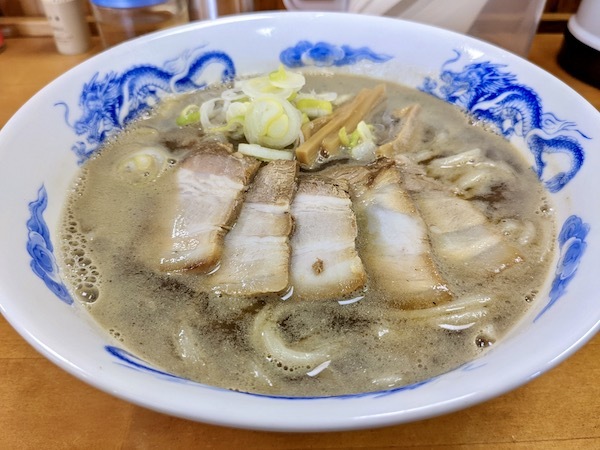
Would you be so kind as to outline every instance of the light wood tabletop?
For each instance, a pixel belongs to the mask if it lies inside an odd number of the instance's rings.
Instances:
[[[451,414],[418,422],[379,429],[347,432],[290,434],[239,430],[203,424],[171,417],[130,404],[95,389],[58,368],[34,350],[0,316],[0,449],[138,448],[143,449],[207,448],[216,449],[400,449],[408,448],[485,449],[521,448],[526,449],[600,449],[600,335],[595,337],[574,355],[553,369],[514,391],[480,405]],[[8,38],[6,48],[0,55],[0,128],[36,92],[57,76],[101,50],[97,41],[87,54],[72,56],[58,55],[51,38]],[[569,76],[557,66],[556,58],[562,35],[536,35],[529,59],[563,80],[591,102],[596,108],[600,108],[600,91]]]

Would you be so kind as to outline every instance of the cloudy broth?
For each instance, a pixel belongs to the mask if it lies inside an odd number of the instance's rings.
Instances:
[[[231,296],[206,288],[205,276],[192,271],[166,272],[156,264],[155,250],[167,228],[160,216],[174,214],[177,168],[205,139],[195,126],[178,127],[173,124],[180,110],[191,102],[211,97],[211,89],[165,100],[155,111],[130,126],[82,166],[63,213],[61,265],[74,295],[103,329],[112,335],[117,344],[160,370],[207,384],[240,391],[289,396],[337,395],[387,389],[423,381],[471,361],[495,345],[524,314],[539,293],[553,258],[554,219],[547,195],[529,165],[510,144],[452,106],[419,91],[388,83],[384,111],[420,104],[423,129],[415,156],[407,154],[412,170],[420,170],[406,190],[418,201],[430,178],[451,191],[454,177],[431,161],[479,148],[487,161],[499,161],[511,171],[510,183],[499,183],[465,200],[487,218],[490,228],[520,252],[515,264],[482,274],[480,268],[443,259],[434,246],[431,255],[453,298],[446,305],[458,304],[469,317],[463,320],[433,304],[428,308],[406,309],[399,300],[391,298],[369,277],[364,287],[338,299],[318,300],[296,298],[292,290],[248,297]],[[150,182],[133,183],[114,174],[125,156],[150,141],[169,150],[166,172]],[[305,90],[334,91],[340,94],[354,94],[361,88],[375,85],[373,80],[364,77],[308,75]],[[359,256],[369,249],[366,219],[357,213],[357,249]]]

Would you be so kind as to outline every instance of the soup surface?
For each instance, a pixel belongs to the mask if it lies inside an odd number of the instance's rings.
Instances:
[[[165,371],[207,384],[240,391],[289,396],[337,395],[388,389],[422,381],[471,361],[495,344],[521,318],[540,289],[553,258],[554,225],[551,206],[533,171],[509,143],[446,103],[418,91],[388,83],[373,101],[378,82],[365,77],[308,75],[301,91],[309,93],[308,109],[316,109],[300,141],[308,142],[328,120],[330,105],[334,114],[367,89],[360,125],[345,122],[317,144],[317,153],[269,163],[268,142],[259,140],[242,155],[236,149],[247,140],[247,123],[217,116],[224,92],[237,93],[222,86],[169,98],[110,141],[81,168],[64,211],[61,264],[74,294],[102,327],[134,355]],[[267,104],[257,115],[277,138],[288,132]],[[270,150],[290,156],[302,145],[295,136]],[[240,94],[237,106],[248,122],[249,100]],[[334,136],[339,153],[324,150],[324,140]],[[210,110],[203,123],[197,115]],[[257,151],[261,160],[247,155]]]

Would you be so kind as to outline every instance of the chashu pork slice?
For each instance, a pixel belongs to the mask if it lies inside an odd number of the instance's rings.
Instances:
[[[221,263],[217,271],[207,277],[206,282],[215,290],[230,295],[250,296],[265,293],[277,293],[285,290],[289,284],[290,245],[289,241],[292,225],[290,210],[292,199],[295,192],[298,167],[295,161],[278,160],[268,163],[259,170],[247,193],[235,225],[225,237]]]
[[[296,195],[292,204],[292,214],[295,228],[291,240],[292,253],[290,268],[290,276],[294,297],[305,299],[339,299],[362,287],[366,280],[366,274],[356,249],[357,225],[347,187],[347,183],[312,175],[300,177]]]
[[[377,156],[390,158],[392,159],[401,154],[413,151],[418,148],[418,144],[421,139],[423,131],[423,125],[420,120],[421,107],[418,103],[403,108],[394,110],[391,115],[393,119],[399,122],[396,131],[395,137],[390,141],[378,147],[376,151]]]
[[[414,193],[418,207],[429,227],[431,239],[437,255],[451,263],[461,265],[474,274],[497,273],[521,261],[522,256],[517,248],[511,243],[504,236],[472,202],[443,191],[432,191],[426,192]]]
[[[440,274],[432,257],[432,253],[426,226],[407,191],[403,188],[401,175],[397,167],[392,165],[379,170],[364,188],[356,190],[355,209],[360,221],[366,225],[364,244],[361,248],[361,256],[374,287],[404,309],[415,309],[428,308],[453,299],[445,281]]]
[[[232,153],[227,145],[214,142],[194,153],[182,162],[176,175],[177,191],[175,213],[170,222],[170,235],[165,245],[160,261],[161,269],[165,271],[177,271],[194,269],[201,273],[209,272],[217,266],[221,257],[224,236],[237,215],[246,188],[260,165],[258,160],[236,153]]]

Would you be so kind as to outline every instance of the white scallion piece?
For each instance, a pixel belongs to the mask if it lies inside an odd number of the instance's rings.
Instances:
[[[448,330],[455,331],[459,331],[467,329],[471,327],[475,324],[475,322],[471,322],[471,323],[460,325],[455,325],[447,323],[445,323],[439,324],[439,327]]]
[[[272,149],[255,144],[250,144],[240,143],[238,146],[238,152],[248,156],[252,156],[258,159],[264,160],[266,161],[283,159],[281,160],[292,160],[294,156],[293,152],[285,150],[280,150]]]
[[[324,370],[330,365],[331,361],[332,360],[327,360],[316,367],[307,373],[308,376],[312,377],[316,376]]]
[[[355,303],[363,299],[364,297],[365,296],[360,296],[358,297],[357,297],[350,299],[338,301],[338,304],[343,305],[347,305]]]
[[[257,144],[271,148],[283,148],[295,142],[301,132],[301,124],[302,120],[301,113],[289,101],[273,96],[265,96],[254,100],[249,104],[246,113],[244,125],[244,134],[248,142],[252,144]]]

